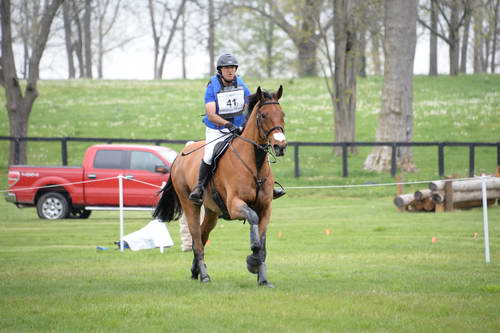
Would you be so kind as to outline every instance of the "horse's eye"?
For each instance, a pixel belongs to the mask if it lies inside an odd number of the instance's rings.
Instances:
[[[267,116],[263,113],[261,113],[261,116],[264,120],[266,117]]]

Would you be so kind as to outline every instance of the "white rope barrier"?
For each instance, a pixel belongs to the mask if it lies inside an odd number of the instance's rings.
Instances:
[[[80,184],[98,182],[116,179],[118,178],[116,175],[115,177],[111,177],[107,178],[92,180],[83,181],[53,185],[48,185],[36,187],[24,188],[18,189],[4,190],[0,190],[0,193],[12,192],[25,191],[41,189],[46,188],[50,188],[67,186]]]
[[[434,182],[440,180],[427,180],[423,181],[414,181],[404,182],[382,183],[369,183],[363,184],[341,185],[329,185],[307,186],[294,186],[286,187],[287,190],[292,189],[322,189],[345,188],[349,188],[372,187],[392,186],[397,185],[407,185],[416,184],[429,183]],[[461,178],[457,179],[451,179],[454,181],[465,181],[474,179],[478,178]],[[495,178],[487,176],[486,178]]]

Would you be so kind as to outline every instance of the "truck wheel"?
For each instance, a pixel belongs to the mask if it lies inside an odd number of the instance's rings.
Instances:
[[[80,219],[85,219],[89,218],[92,212],[91,210],[87,210],[83,208],[73,208],[70,213],[68,217]]]
[[[56,192],[49,192],[41,196],[37,203],[37,210],[38,216],[42,219],[52,219],[50,220],[59,219],[63,219],[67,217],[69,212],[69,204],[67,198],[63,194]]]

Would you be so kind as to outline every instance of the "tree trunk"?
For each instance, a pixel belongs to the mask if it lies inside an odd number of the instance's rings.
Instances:
[[[208,0],[208,21],[209,25],[208,38],[208,42],[209,64],[209,76],[213,76],[216,71],[215,64],[215,30],[214,7],[214,0]]]
[[[186,62],[187,58],[186,49],[186,27],[187,23],[186,16],[186,9],[185,7],[182,14],[181,27],[181,52],[182,72],[182,78],[185,79],[187,78]]]
[[[382,75],[382,62],[380,56],[380,36],[379,32],[374,30],[370,30],[371,39],[372,51],[372,58],[374,69],[374,74],[379,76]]]
[[[63,0],[55,0],[47,4],[43,13],[38,30],[35,33],[32,50],[29,62],[29,72],[23,96],[17,75],[15,61],[12,44],[11,15],[11,9],[10,0],[2,0],[0,4],[0,16],[2,36],[1,41],[2,56],[0,60],[4,78],[3,85],[5,89],[6,99],[6,108],[8,113],[9,123],[9,131],[10,135],[17,138],[26,137],[28,134],[28,121],[32,108],[34,102],[38,95],[37,84],[39,77],[39,64],[45,48],[53,19]],[[22,164],[27,164],[27,150],[26,141],[20,141],[19,149],[19,155],[16,155],[15,144],[12,142],[10,146],[10,151],[9,164],[17,163]]]
[[[335,107],[334,117],[335,131],[335,138],[336,142],[351,142],[355,141],[355,122],[356,100],[356,52],[357,48],[356,31],[352,28],[353,15],[350,0],[334,0],[334,25],[335,59],[334,88],[333,103]],[[350,148],[351,152],[356,153],[356,147],[352,146]],[[336,153],[340,153],[339,149]]]
[[[430,24],[431,28],[430,33],[430,37],[429,70],[429,76],[438,76],[438,65],[437,61],[438,53],[437,43],[438,37],[436,33],[438,26],[438,10],[436,4],[436,0],[431,0],[431,20]]]
[[[265,45],[266,55],[266,74],[268,78],[271,78],[273,74],[273,68],[274,62],[273,58],[274,42],[274,31],[275,25],[272,20],[266,20],[264,23],[266,31]],[[271,5],[267,4],[269,7],[268,9],[266,5],[266,12],[271,12]]]
[[[464,73],[465,74],[467,70],[467,54],[469,43],[469,32],[470,28],[471,18],[472,17],[470,8],[466,7],[468,8],[463,9],[466,10],[466,14],[463,32],[462,46],[460,64],[460,73]]]
[[[317,68],[316,64],[317,54],[317,39],[310,36],[307,38],[302,38],[295,42],[295,46],[298,52],[298,60],[299,64],[298,73],[299,77],[313,77],[317,76]]]
[[[65,35],[65,43],[67,55],[68,67],[68,79],[74,79],[76,75],[76,71],[74,63],[73,54],[74,50],[73,49],[72,34],[72,30],[71,7],[69,2],[65,1],[63,4],[63,15]]]
[[[379,123],[375,140],[382,142],[395,141],[411,142],[413,132],[413,119],[412,100],[413,90],[412,86],[414,59],[416,43],[417,2],[413,0],[386,0],[384,5],[385,13],[385,32],[384,47],[385,55],[384,78],[384,85],[382,93],[382,108],[379,118]],[[366,170],[381,171],[390,170],[391,162],[391,147],[376,147],[365,161],[364,166]],[[412,161],[412,156],[410,148],[400,148],[397,152],[397,165],[405,171],[415,171],[415,166]]]
[[[459,44],[459,7],[458,0],[452,0],[450,8],[451,14],[448,36],[449,44],[449,62],[450,70],[449,75],[454,76],[458,75],[459,71],[459,53],[460,49]]]
[[[493,42],[492,49],[491,64],[490,69],[492,74],[496,73],[495,72],[496,66],[496,55],[498,30],[500,30],[497,28],[499,19],[499,12],[500,0],[497,0],[495,5],[494,14],[494,18],[493,18],[491,30],[493,31]]]
[[[366,68],[366,30],[363,26],[359,31],[358,35],[357,60],[356,66],[357,68],[357,73],[360,77],[365,78],[367,77]]]
[[[473,28],[474,37],[473,66],[473,70],[474,74],[483,72],[483,65],[482,67],[483,59],[483,35],[482,37],[483,29],[483,9],[480,5],[480,0],[476,0],[473,7],[473,17],[474,21]]]
[[[92,0],[85,0],[84,23],[84,32],[83,39],[85,59],[85,78],[93,78],[92,71],[92,51],[91,20],[91,15],[92,11],[91,4]]]
[[[85,65],[83,53],[83,32],[82,25],[80,19],[80,12],[75,1],[72,1],[73,7],[74,16],[75,24],[77,31],[77,39],[74,44],[74,48],[75,52],[78,62],[79,74],[79,78],[85,78]]]

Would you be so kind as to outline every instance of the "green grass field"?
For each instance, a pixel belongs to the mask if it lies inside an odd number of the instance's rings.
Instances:
[[[481,209],[437,214],[413,214],[396,212],[389,197],[373,200],[344,197],[326,198],[318,195],[294,198],[282,198],[274,203],[273,217],[268,236],[268,277],[276,285],[275,289],[257,288],[255,277],[246,271],[245,257],[249,252],[248,225],[235,221],[220,221],[213,233],[205,255],[212,282],[206,285],[190,280],[191,253],[180,252],[177,221],[168,225],[175,244],[163,254],[156,250],[121,253],[110,244],[118,238],[118,213],[96,212],[88,221],[70,220],[53,222],[37,220],[34,210],[19,210],[5,203],[0,203],[5,218],[1,218],[0,265],[0,332],[110,332],[192,332],[357,332],[361,331],[436,332],[498,332],[500,328],[498,312],[500,305],[500,207],[489,208],[492,264],[484,263]],[[126,233],[137,230],[150,220],[147,213],[125,212]],[[95,246],[110,246],[108,251],[97,251]],[[331,229],[331,235],[325,235],[325,229]],[[432,244],[432,236],[439,240]]]
[[[18,209],[0,199],[0,332],[255,332],[500,332],[500,205],[489,208],[491,254],[492,262],[485,265],[483,251],[482,212],[479,208],[448,213],[400,213],[393,206],[394,186],[350,189],[289,190],[287,196],[274,202],[268,237],[268,276],[276,289],[257,288],[255,276],[247,272],[245,259],[249,252],[249,225],[236,221],[219,221],[206,252],[206,259],[212,283],[205,285],[189,280],[192,254],[180,252],[177,221],[168,227],[176,245],[162,254],[157,250],[119,253],[111,244],[119,238],[118,212],[94,212],[89,220],[39,221],[34,209]],[[31,117],[30,136],[56,136],[183,139],[200,139],[204,131],[201,120],[204,81],[84,81],[40,81],[40,94]],[[415,81],[415,141],[500,141],[500,75],[427,78],[416,76]],[[269,90],[284,84],[285,92],[282,103],[286,113],[287,140],[292,141],[332,141],[333,119],[329,96],[321,79],[247,81],[252,91],[260,84]],[[286,186],[346,184],[395,181],[388,175],[363,171],[362,164],[370,150],[364,148],[349,160],[350,178],[341,178],[341,160],[328,148],[301,148],[302,178],[293,178],[292,150],[273,167],[278,179]],[[357,127],[358,141],[374,141],[382,78],[372,77],[359,81]],[[418,172],[403,175],[406,180],[437,180],[437,148],[416,148],[414,154]],[[29,163],[47,165],[60,164],[59,144],[30,143]],[[446,148],[446,174],[468,175],[468,148]],[[496,148],[476,150],[476,171],[492,173],[496,166]],[[126,234],[139,229],[151,219],[148,213],[125,212]],[[6,188],[7,143],[0,141],[0,191]],[[69,143],[70,164],[79,165],[87,144]],[[0,113],[0,135],[8,135],[6,111]],[[407,193],[426,185],[406,186]],[[96,246],[111,247],[106,251],[97,251]]]

